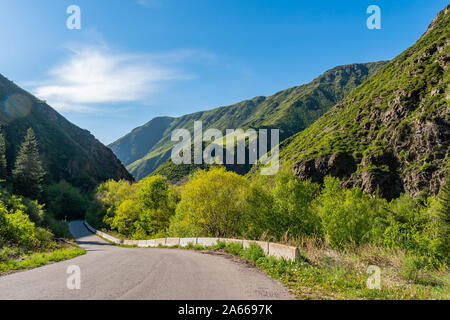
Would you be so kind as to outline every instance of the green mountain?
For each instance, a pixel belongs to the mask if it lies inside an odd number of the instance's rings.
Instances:
[[[374,195],[378,190],[386,198],[397,197],[400,193],[407,192],[413,195],[424,194],[437,194],[445,179],[445,174],[450,165],[449,155],[450,149],[450,110],[449,106],[450,92],[449,86],[450,38],[449,5],[433,21],[426,32],[415,44],[386,65],[382,69],[353,91],[310,127],[283,142],[280,153],[280,159],[287,165],[291,165],[299,178],[321,182],[326,174],[342,178],[344,185],[358,185]]]
[[[220,130],[241,128],[245,129],[250,128],[275,128],[280,129],[280,139],[285,139],[298,132],[304,130],[352,90],[362,83],[372,74],[383,66],[387,62],[375,62],[377,63],[355,64],[336,67],[326,72],[311,82],[307,84],[288,89],[269,97],[258,97],[238,103],[233,105],[195,113],[176,118],[164,117],[154,119],[142,126],[137,128],[109,146],[126,167],[138,180],[150,174],[163,164],[165,168],[174,169],[172,163],[164,163],[170,158],[171,150],[175,143],[170,141],[171,133],[174,129],[184,128],[193,132],[193,123],[197,120],[203,121],[203,130],[210,128],[215,128]],[[190,166],[184,166],[182,171],[189,172]],[[162,173],[170,172],[166,170]]]
[[[80,128],[71,123],[44,102],[31,95],[0,74],[0,100],[2,104],[0,111],[0,124],[7,141],[6,153],[9,173],[12,169],[20,146],[26,134],[28,128],[33,128],[39,144],[40,155],[45,169],[48,173],[47,177],[48,181],[58,181],[63,179],[82,189],[90,189],[99,183],[109,179],[133,179],[114,154],[86,130]]]

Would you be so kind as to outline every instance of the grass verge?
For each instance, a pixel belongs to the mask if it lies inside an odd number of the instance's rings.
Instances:
[[[205,251],[221,251],[240,258],[264,271],[270,276],[278,280],[300,299],[317,300],[335,299],[358,300],[364,299],[391,300],[450,300],[450,277],[447,271],[415,270],[414,276],[411,276],[411,270],[405,268],[406,262],[402,261],[399,269],[377,260],[381,270],[381,289],[368,289],[367,282],[370,275],[366,272],[369,264],[362,263],[363,258],[372,265],[375,261],[367,255],[370,251],[367,247],[364,251],[346,255],[346,263],[339,263],[339,257],[334,259],[324,253],[321,258],[322,263],[317,263],[304,252],[303,258],[295,261],[288,261],[265,256],[261,248],[254,244],[244,249],[241,244],[220,242],[216,245],[207,247],[200,245],[189,244],[185,247],[175,246],[170,247],[158,246],[162,248],[175,248]],[[377,258],[383,255],[379,252],[371,252]],[[410,260],[412,257],[406,256],[403,260]]]
[[[51,263],[71,259],[86,253],[85,250],[75,245],[71,245],[73,246],[57,249],[52,251],[27,254],[23,255],[20,259],[11,259],[5,262],[0,262],[0,275],[9,272],[19,270],[25,270],[33,268],[42,266]]]
[[[299,298],[313,300],[336,299],[357,300],[366,299],[389,300],[450,300],[450,276],[448,268],[439,270],[423,268],[420,263],[416,263],[417,258],[403,252],[372,246],[362,246],[352,250],[336,251],[327,246],[319,245],[311,242],[290,244],[301,248],[302,259],[294,261],[279,260],[272,257],[266,257],[262,251],[257,245],[251,244],[249,248],[244,248],[240,243],[230,243],[220,242],[216,245],[207,247],[190,243],[186,247],[176,246],[159,246],[155,248],[174,248],[203,251],[220,251],[239,258],[263,270],[270,276],[277,279]],[[366,269],[372,265],[378,266],[381,271],[380,277],[381,283],[381,289],[368,289],[367,282],[369,275]],[[117,245],[122,247],[137,248],[136,246]]]

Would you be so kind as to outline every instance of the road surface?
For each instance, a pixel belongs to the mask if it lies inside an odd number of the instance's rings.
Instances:
[[[80,220],[70,223],[70,229],[80,246],[88,251],[85,255],[69,260],[37,268],[0,277],[0,299],[157,299],[203,300],[218,299],[232,300],[287,299],[295,299],[279,282],[257,269],[221,256],[206,254],[189,250],[153,248],[123,248],[114,246],[89,232]],[[67,268],[72,265],[79,266],[81,273],[81,289],[67,289]]]

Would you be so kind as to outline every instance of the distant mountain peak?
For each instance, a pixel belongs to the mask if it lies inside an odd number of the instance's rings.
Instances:
[[[372,74],[382,67],[386,61],[370,63],[355,64],[339,66],[327,71],[309,83],[281,91],[269,97],[260,96],[242,101],[233,105],[189,114],[178,118],[160,117],[153,119],[143,126],[137,128],[125,136],[110,145],[115,154],[122,160],[133,175],[139,179],[149,175],[169,159],[171,150],[174,145],[170,140],[171,132],[175,129],[184,128],[192,131],[194,121],[199,120],[203,121],[204,130],[214,128],[221,130],[243,128],[275,128],[280,129],[281,139],[286,138],[306,128],[353,89],[359,85]]]

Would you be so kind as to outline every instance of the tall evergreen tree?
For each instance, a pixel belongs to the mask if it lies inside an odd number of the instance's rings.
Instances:
[[[6,143],[4,135],[1,132],[1,126],[0,129],[0,181],[3,180],[5,180],[7,176],[7,170],[6,151]]]
[[[33,130],[29,127],[25,140],[22,144],[18,155],[16,159],[15,166],[13,173],[14,186],[15,192],[24,196],[34,199],[38,199],[42,192],[42,184],[45,173],[40,160],[38,149],[38,144]]]

